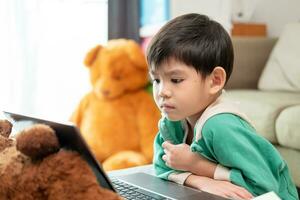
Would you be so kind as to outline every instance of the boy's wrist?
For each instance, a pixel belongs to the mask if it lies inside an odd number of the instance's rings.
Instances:
[[[209,178],[201,176],[195,175],[196,174],[191,174],[191,175],[187,177],[186,182],[185,180],[184,185],[195,188],[201,190],[207,183],[207,179],[209,179]]]
[[[184,184],[186,180],[192,173],[188,172],[185,172],[181,173],[173,173],[169,174],[168,179],[169,180],[177,183],[180,184],[184,185]]]
[[[199,159],[195,164],[188,166],[190,167],[189,171],[194,174],[201,176],[204,176],[210,178],[214,178],[215,171],[217,167],[217,165],[216,164],[209,161],[205,159]]]

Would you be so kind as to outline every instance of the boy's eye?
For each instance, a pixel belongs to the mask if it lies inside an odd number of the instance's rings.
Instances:
[[[152,79],[152,82],[155,83],[160,83],[160,80],[158,79]]]
[[[171,82],[176,83],[176,84],[182,82],[184,80],[182,79],[171,79]]]

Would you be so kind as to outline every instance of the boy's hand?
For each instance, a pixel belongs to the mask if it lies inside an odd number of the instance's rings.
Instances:
[[[188,171],[192,173],[200,176],[204,176],[212,178],[214,177],[214,173],[217,165],[215,163],[211,162],[204,158],[200,155],[191,151],[190,146],[184,143],[176,145],[171,144],[168,140],[161,145],[164,149],[165,155],[162,156],[162,159],[165,161],[166,165],[174,169],[184,171]]]
[[[224,181],[216,180],[210,178],[194,175],[192,174],[186,179],[185,184],[186,185],[200,190],[220,196],[227,198],[238,199],[243,199],[247,200],[253,198],[252,194],[250,193],[245,189],[236,185],[235,185],[228,181]]]
[[[164,149],[165,155],[162,156],[162,159],[165,161],[166,165],[174,169],[185,171],[190,171],[190,167],[198,162],[201,158],[198,154],[191,152],[190,147],[190,146],[184,143],[176,145],[171,144],[168,140],[161,145]]]

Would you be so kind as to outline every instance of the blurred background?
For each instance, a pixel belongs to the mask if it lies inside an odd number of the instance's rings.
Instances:
[[[203,13],[220,22],[232,36],[243,36],[278,37],[286,23],[300,21],[300,0],[294,0],[152,0],[0,0],[0,109],[59,120],[68,120],[71,114],[83,96],[91,89],[89,80],[88,71],[83,64],[84,58],[89,49],[99,44],[105,44],[109,39],[118,38],[130,38],[139,42],[144,48],[159,28],[169,20],[181,14],[192,12]]]

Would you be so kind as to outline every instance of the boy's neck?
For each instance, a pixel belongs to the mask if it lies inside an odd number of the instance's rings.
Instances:
[[[195,126],[195,125],[197,121],[201,116],[203,112],[203,110],[201,113],[197,113],[197,115],[191,116],[187,118],[186,117],[187,124],[188,122],[188,127],[192,129],[193,131]]]
[[[205,111],[208,106],[209,106],[214,102],[221,96],[222,92],[221,90],[217,95],[213,97],[209,104],[201,111],[198,113],[197,113],[194,115],[186,118],[188,124],[190,129],[194,130],[194,128],[198,120],[202,115],[204,111]]]

